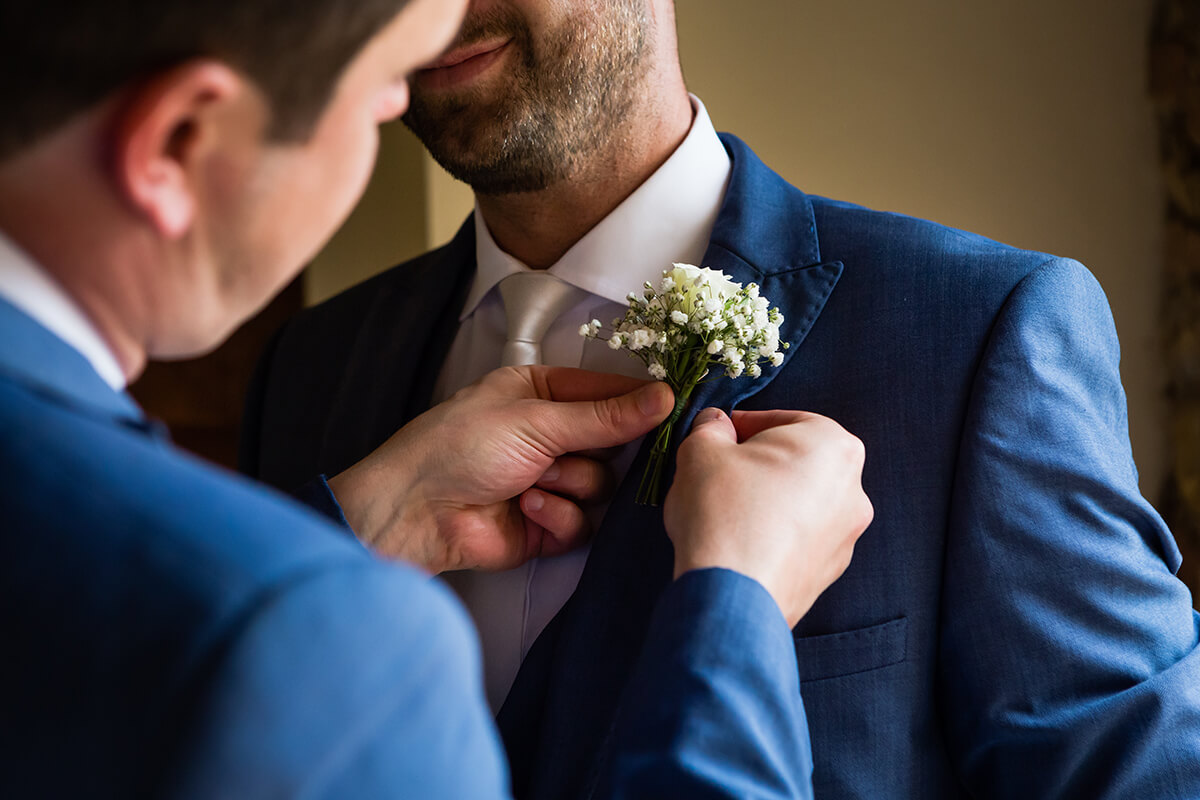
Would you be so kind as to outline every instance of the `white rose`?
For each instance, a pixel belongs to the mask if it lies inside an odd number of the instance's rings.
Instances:
[[[671,270],[664,273],[664,277],[669,277],[683,296],[679,306],[689,313],[699,304],[711,298],[721,298],[735,295],[742,287],[722,272],[706,268],[701,268],[688,264],[676,263]]]

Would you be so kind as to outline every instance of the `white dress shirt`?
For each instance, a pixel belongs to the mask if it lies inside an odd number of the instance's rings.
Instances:
[[[92,366],[104,381],[116,391],[123,391],[126,385],[125,376],[114,354],[89,319],[64,289],[27,254],[0,231],[0,296],[32,318],[82,355]]]
[[[657,282],[674,261],[700,265],[728,185],[731,164],[702,103],[692,95],[694,118],[689,134],[667,161],[640,187],[548,269],[553,275],[586,291],[588,295],[551,325],[542,343],[543,363],[647,378],[643,364],[622,351],[611,351],[604,342],[580,337],[578,328],[595,317],[608,328],[613,319],[624,315],[628,292],[641,290],[645,281]],[[585,565],[587,547],[565,556],[536,560],[514,573],[459,572],[447,575],[445,580],[457,591],[476,622],[482,645],[487,696],[494,712],[502,705],[529,647],[574,591]],[[496,286],[503,277],[530,269],[496,246],[477,206],[474,216],[478,270],[460,317],[461,323],[435,389],[434,400],[439,402],[499,366],[506,335],[505,312]],[[613,462],[621,479],[636,453],[636,442]],[[591,514],[592,528],[598,530],[603,507]]]

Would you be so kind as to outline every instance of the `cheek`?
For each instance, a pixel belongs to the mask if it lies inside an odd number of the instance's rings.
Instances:
[[[246,249],[255,253],[252,295],[275,290],[285,284],[314,258],[350,214],[370,179],[378,145],[378,132],[372,123],[323,131],[300,152],[283,162],[277,163],[265,176],[255,202],[251,203],[241,225],[253,219],[253,244]]]
[[[380,140],[378,124],[373,122],[364,126],[354,145],[353,155],[349,155],[347,161],[348,181],[353,186],[346,214],[356,205],[362,196],[372,175],[377,160]]]
[[[340,129],[326,141],[320,143],[321,159],[325,166],[323,178],[324,191],[316,190],[325,197],[317,201],[324,205],[332,218],[330,225],[339,226],[361,197],[371,176],[376,159],[379,143],[378,126],[373,114],[352,120],[355,124],[350,124]]]
[[[310,152],[314,166],[305,187],[288,198],[293,213],[289,221],[279,220],[278,224],[296,238],[295,244],[306,248],[302,260],[307,262],[341,226],[361,197],[371,176],[378,149],[378,131],[373,122],[364,121],[359,124],[328,132],[336,135],[324,136]]]

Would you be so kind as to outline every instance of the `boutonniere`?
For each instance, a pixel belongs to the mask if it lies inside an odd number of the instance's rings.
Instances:
[[[636,502],[646,505],[660,505],[663,493],[661,482],[673,426],[686,409],[696,385],[709,379],[710,368],[719,365],[727,378],[761,377],[763,363],[776,367],[781,366],[788,343],[779,341],[779,328],[784,318],[778,308],[772,308],[753,282],[744,287],[720,271],[683,264],[677,264],[665,271],[657,288],[647,281],[643,292],[628,294],[629,306],[623,318],[614,320],[606,342],[613,350],[623,349],[644,362],[651,377],[667,382],[675,392],[676,404],[672,413],[655,431],[649,461],[639,486]],[[601,322],[594,320],[580,328],[581,336],[601,339]]]

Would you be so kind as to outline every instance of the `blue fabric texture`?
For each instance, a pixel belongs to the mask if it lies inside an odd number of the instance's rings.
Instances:
[[[811,797],[811,755],[797,675],[796,659],[786,622],[771,596],[757,582],[729,570],[713,569],[685,573],[659,602],[630,684],[626,687],[612,740],[620,744],[605,769],[598,796],[621,798],[807,798]],[[689,700],[682,716],[674,702],[681,695]],[[662,770],[663,761],[680,765],[676,770]],[[746,653],[756,653],[754,660],[745,660]]]
[[[743,281],[756,281],[787,318],[788,361],[762,378],[707,383],[693,407],[800,408],[832,417],[865,442],[864,485],[877,512],[845,574],[821,597],[793,632],[799,690],[810,733],[813,789],[819,798],[1200,798],[1200,653],[1194,601],[1176,576],[1180,554],[1161,518],[1140,494],[1128,436],[1115,327],[1102,290],[1086,268],[1069,259],[1017,249],[935,223],[805,194],[781,179],[735,137],[723,135],[734,172],[703,263]],[[280,333],[262,365],[247,413],[246,467],[271,483],[285,486],[353,464],[426,406],[474,269],[474,231],[468,223],[452,242],[301,314]],[[577,591],[534,644],[498,717],[518,797],[551,800],[594,790],[611,760],[612,732],[663,591],[670,585],[672,553],[658,512],[633,504],[636,479],[621,486],[594,544]]]
[[[0,455],[3,534],[0,538],[0,616],[6,639],[1,665],[0,797],[395,797],[399,786],[419,797],[507,797],[508,781],[500,746],[482,698],[476,641],[454,597],[416,571],[379,562],[322,517],[242,479],[177,452],[149,426],[131,400],[110,390],[76,353],[11,306],[0,301]]]
[[[412,569],[378,561],[356,542],[324,477],[298,491],[316,510],[176,451],[126,396],[113,393],[73,351],[9,304],[0,301],[0,334],[9,343],[0,355],[0,501],[5,523],[0,541],[0,620],[7,640],[0,664],[0,797],[353,798],[501,798],[511,796],[499,739],[483,698],[477,642],[461,606],[441,585]],[[707,769],[706,797],[742,797],[717,786],[763,786],[762,797],[811,797],[811,782],[802,762],[778,756],[776,742],[807,753],[807,728],[795,691],[795,658],[778,609],[759,584],[740,576],[704,572],[667,587],[652,629],[653,642],[624,705],[631,746],[617,746],[603,797],[695,797],[696,770]],[[736,728],[737,748],[714,748],[711,731]],[[739,645],[731,651],[712,649],[717,637]]]

